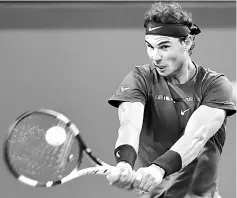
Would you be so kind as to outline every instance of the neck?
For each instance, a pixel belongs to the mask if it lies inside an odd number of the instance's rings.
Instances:
[[[171,76],[167,77],[167,78],[170,83],[175,85],[176,84],[183,84],[185,83],[193,77],[196,71],[196,68],[192,61],[190,57],[189,57],[187,61],[183,63],[183,65]]]

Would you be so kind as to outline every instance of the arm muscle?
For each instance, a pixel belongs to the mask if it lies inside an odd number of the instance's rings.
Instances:
[[[134,147],[135,150],[138,151],[140,133],[141,131],[143,121],[144,109],[144,105],[140,102],[124,102],[119,106],[118,111],[119,119],[120,123],[120,127],[118,131],[118,136],[115,147],[117,147],[124,144],[128,144]]]
[[[221,109],[213,108],[203,105],[202,105],[193,113],[188,122],[183,136],[172,146],[171,150],[178,152],[181,156],[182,160],[182,165],[183,167],[187,165],[197,157],[206,143],[220,128],[225,118],[225,111]]]

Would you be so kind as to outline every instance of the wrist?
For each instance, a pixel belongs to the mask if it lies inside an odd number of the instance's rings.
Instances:
[[[170,150],[168,150],[168,151],[151,163],[158,166],[164,170],[165,172],[164,177],[168,176],[174,173],[179,171],[182,167],[182,160],[180,154],[174,151]]]
[[[132,168],[131,164],[125,161],[122,161],[118,163],[117,166],[118,167],[120,167],[128,169],[130,171],[132,171],[133,168]]]
[[[162,176],[163,179],[165,175],[165,170],[161,167],[155,164],[151,164],[150,166],[158,171],[159,171],[159,172]]]
[[[135,150],[131,145],[125,144],[123,145],[121,145],[117,147],[114,151],[114,153],[116,160],[117,163],[124,162],[129,163],[132,168],[133,168],[137,157],[137,154]]]

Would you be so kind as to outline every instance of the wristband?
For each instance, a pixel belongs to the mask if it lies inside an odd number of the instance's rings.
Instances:
[[[125,144],[123,145],[121,145],[114,150],[114,154],[116,159],[117,164],[118,163],[123,161],[129,163],[133,169],[137,156],[137,154],[135,150],[131,145]]]
[[[182,160],[180,154],[174,151],[170,150],[168,150],[168,151],[151,163],[160,166],[163,170],[164,168],[165,173],[164,177],[168,176],[174,173],[179,171],[182,167]]]

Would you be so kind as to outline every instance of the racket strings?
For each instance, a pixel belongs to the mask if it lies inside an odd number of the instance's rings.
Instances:
[[[70,168],[75,167],[77,157],[77,153],[80,153],[78,148],[73,147],[74,137],[73,133],[68,130],[65,123],[61,122],[53,117],[47,116],[42,116],[37,114],[33,116],[28,117],[18,123],[12,131],[12,135],[8,141],[9,147],[9,154],[10,161],[19,174],[38,181],[43,183],[47,181],[55,181],[62,178],[70,172],[71,172]],[[66,140],[62,145],[56,146],[49,145],[46,141],[45,138],[46,131],[53,126],[59,126],[65,129],[67,133]],[[72,161],[74,165],[69,166]]]
[[[65,169],[66,166],[68,162],[72,161],[74,158],[73,154],[70,154],[73,144],[73,143],[75,139],[75,137],[72,131],[70,130],[68,130],[68,132],[66,136],[66,140],[60,150],[60,155],[58,155],[58,157],[57,161],[59,164],[58,168],[61,169]],[[61,124],[58,126],[62,126]]]

